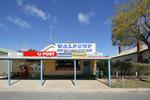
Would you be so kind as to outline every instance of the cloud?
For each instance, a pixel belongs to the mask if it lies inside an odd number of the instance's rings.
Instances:
[[[59,0],[53,0],[53,2],[55,5],[58,1]]]
[[[81,24],[86,25],[90,24],[91,23],[90,18],[95,15],[93,14],[95,13],[89,13],[85,14],[83,13],[79,13],[78,15],[78,19]]]
[[[111,20],[109,19],[107,19],[106,22],[105,22],[102,24],[103,26],[111,24]]]
[[[16,24],[22,28],[31,28],[31,26],[25,21],[20,18],[16,17],[13,18],[13,17],[8,16],[6,19],[11,22],[15,24]]]
[[[23,4],[23,0],[16,0],[18,6],[22,6]]]
[[[5,24],[0,23],[0,28],[6,29],[7,31],[7,28]]]
[[[47,14],[43,11],[39,9],[35,6],[33,5],[28,5],[28,4],[24,6],[24,11],[29,14],[35,16],[36,16],[43,19],[44,20],[45,20],[49,19],[51,15],[49,14]]]
[[[43,19],[44,20],[46,20],[50,18],[52,16],[49,14],[47,14],[43,11],[35,6],[36,5],[30,4],[23,4],[23,0],[16,0],[18,6],[22,7],[24,9],[24,13],[25,12],[31,15],[36,16]]]

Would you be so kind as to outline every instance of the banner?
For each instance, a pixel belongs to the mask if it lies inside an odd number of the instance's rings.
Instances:
[[[56,49],[57,53],[92,53],[96,52],[96,44],[94,43],[56,43]]]
[[[57,53],[57,57],[72,57],[72,53]]]
[[[103,53],[89,53],[88,52],[87,57],[97,57],[102,58],[103,57]]]
[[[46,57],[44,56],[49,57],[53,57],[57,56],[56,51],[24,51],[23,54],[23,56],[33,56]]]
[[[72,57],[87,57],[87,53],[72,53]]]
[[[8,57],[23,57],[23,53],[8,53]]]

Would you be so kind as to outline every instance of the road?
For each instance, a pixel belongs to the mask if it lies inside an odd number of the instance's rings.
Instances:
[[[67,93],[53,92],[55,93],[49,92],[0,92],[0,100],[150,100],[150,93]]]

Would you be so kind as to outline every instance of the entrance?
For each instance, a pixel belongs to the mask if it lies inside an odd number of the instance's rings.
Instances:
[[[90,61],[84,61],[84,74],[90,74]]]

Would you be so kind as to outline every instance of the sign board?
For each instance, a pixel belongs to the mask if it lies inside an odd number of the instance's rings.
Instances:
[[[103,57],[103,53],[89,53],[88,52],[87,57],[98,57],[102,58]]]
[[[56,45],[56,49],[57,53],[92,53],[96,52],[96,47],[95,43],[57,43]]]
[[[87,57],[87,53],[72,53],[72,57]]]
[[[72,53],[57,53],[57,57],[72,57]]]
[[[55,57],[57,55],[56,52],[57,51],[24,51],[23,54],[23,56],[33,56],[46,57],[44,56],[49,57]]]
[[[8,53],[8,57],[23,57],[23,53]]]

